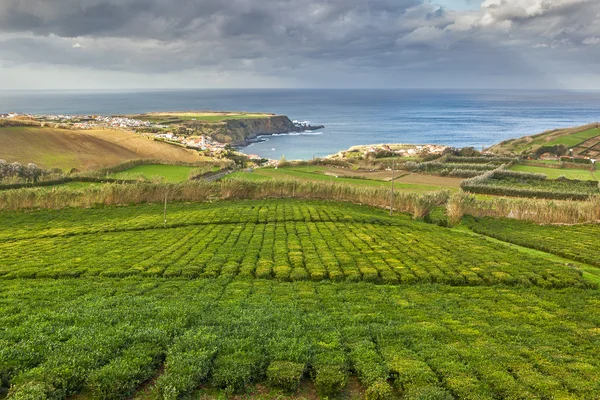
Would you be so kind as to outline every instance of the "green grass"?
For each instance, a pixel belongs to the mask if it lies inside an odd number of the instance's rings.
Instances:
[[[191,171],[195,168],[190,166],[170,165],[150,164],[148,165],[144,165],[136,166],[127,170],[109,175],[110,178],[121,179],[135,179],[142,178],[150,180],[157,178],[162,178],[167,182],[181,182],[187,180]]]
[[[172,113],[167,113],[165,114],[155,114],[138,116],[134,116],[135,118],[143,120],[152,121],[158,123],[168,123],[171,121],[200,121],[213,123],[222,122],[228,120],[253,119],[268,118],[272,116],[268,114],[254,114],[250,113],[246,114],[214,115],[209,115],[202,113],[195,114],[191,113],[184,113],[180,114]]]
[[[548,168],[542,167],[522,165],[513,165],[510,169],[514,171],[525,172],[537,173],[541,173],[547,175],[548,179],[556,179],[561,176],[565,176],[569,179],[586,180],[598,180],[592,174],[590,170],[566,169]]]
[[[348,178],[325,175],[325,171],[329,171],[329,168],[318,166],[307,166],[305,167],[263,168],[256,169],[253,173],[245,172],[240,172],[229,175],[228,178],[234,178],[251,180],[255,181],[259,180],[274,179],[293,179],[320,182],[326,182],[334,184],[346,184],[361,187],[391,187],[391,182],[369,179]],[[422,184],[404,183],[397,181],[394,184],[395,190],[420,193],[434,191],[449,188],[441,186],[428,184]],[[449,190],[457,190],[453,188]]]
[[[542,144],[549,146],[558,145],[564,145],[568,147],[575,147],[589,139],[593,138],[600,135],[600,129],[594,128],[580,132],[565,136],[560,137],[550,141]]]

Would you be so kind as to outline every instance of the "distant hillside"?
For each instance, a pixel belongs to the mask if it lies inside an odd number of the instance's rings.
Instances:
[[[168,126],[176,132],[191,135],[206,135],[220,142],[235,145],[243,145],[247,144],[258,136],[320,129],[324,126],[296,125],[287,116],[263,113],[223,112],[209,111],[189,111],[185,112],[163,112],[132,115],[126,117],[157,123]]]
[[[500,154],[524,154],[533,153],[540,148],[544,146],[563,146],[574,151],[572,155],[582,157],[596,157],[600,155],[600,123],[592,123],[587,125],[577,127],[551,130],[538,134],[504,141],[489,148],[489,151]]]
[[[197,152],[160,142],[120,130],[89,130],[81,131],[29,126],[20,127],[0,127],[0,158],[9,162],[34,163],[43,168],[59,168],[68,171],[74,168],[81,170],[89,170],[114,165],[128,160],[139,159],[154,159],[175,160],[187,162],[193,162],[203,160]]]

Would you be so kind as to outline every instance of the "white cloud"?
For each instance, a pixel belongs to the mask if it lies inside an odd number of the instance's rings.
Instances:
[[[593,37],[588,37],[583,40],[582,43],[585,45],[596,45],[600,44],[600,37],[592,36]]]

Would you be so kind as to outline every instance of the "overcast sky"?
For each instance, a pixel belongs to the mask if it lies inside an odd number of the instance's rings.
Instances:
[[[527,88],[600,89],[600,0],[187,0],[0,0],[0,89],[104,88],[331,87]]]

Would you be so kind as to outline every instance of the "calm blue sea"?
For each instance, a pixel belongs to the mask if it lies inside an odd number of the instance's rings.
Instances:
[[[277,136],[248,147],[244,151],[270,158],[304,159],[330,154],[354,145],[376,143],[426,143],[482,147],[504,140],[555,128],[572,126],[600,120],[600,92],[510,91],[356,90],[310,90],[278,89],[274,90],[212,90],[144,91],[131,92],[119,91],[0,91],[0,112],[23,112],[39,114],[76,113],[120,114],[156,111],[197,110],[220,110],[269,112],[286,115],[294,119],[325,125],[325,130],[311,134]]]

